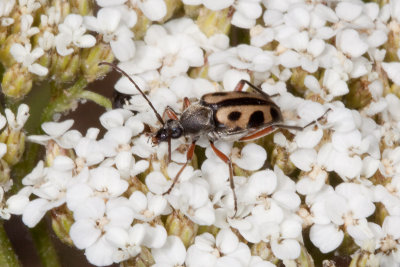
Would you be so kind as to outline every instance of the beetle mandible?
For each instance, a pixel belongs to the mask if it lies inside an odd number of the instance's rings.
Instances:
[[[168,161],[171,162],[171,139],[176,139],[183,136],[189,139],[191,143],[187,152],[186,161],[178,172],[174,178],[171,187],[163,194],[169,194],[178,181],[181,174],[185,168],[190,162],[193,156],[196,142],[201,136],[206,136],[210,143],[211,147],[216,155],[229,166],[229,181],[233,194],[234,201],[235,217],[237,210],[237,200],[234,187],[232,160],[221,151],[214,145],[214,141],[218,140],[231,141],[248,141],[260,138],[269,134],[278,129],[288,129],[300,131],[314,124],[323,118],[330,109],[326,110],[325,113],[315,120],[302,127],[283,124],[283,117],[279,106],[272,101],[271,96],[262,91],[261,89],[246,80],[240,80],[234,90],[230,92],[216,92],[203,95],[199,101],[193,104],[186,96],[183,101],[183,111],[179,116],[171,107],[167,106],[162,117],[157,111],[151,102],[139,87],[127,73],[112,63],[105,62],[101,62],[100,65],[108,65],[122,74],[127,77],[149,104],[162,126],[152,137],[153,144],[157,144],[161,142],[168,142]],[[249,92],[241,91],[246,83],[255,92]],[[165,115],[169,118],[167,121],[162,120]]]

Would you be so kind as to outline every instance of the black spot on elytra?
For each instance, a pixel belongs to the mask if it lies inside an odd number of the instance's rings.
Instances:
[[[273,121],[280,121],[281,117],[280,111],[276,108],[275,107],[271,107],[270,112],[271,116]]]
[[[235,121],[239,120],[239,117],[240,119],[242,113],[237,111],[232,111],[234,112],[229,113],[228,118],[230,121]]]
[[[262,111],[255,111],[250,117],[249,119],[248,126],[250,128],[258,127],[264,123],[264,115]]]

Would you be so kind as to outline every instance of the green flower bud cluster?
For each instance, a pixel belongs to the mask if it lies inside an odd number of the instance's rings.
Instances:
[[[103,61],[112,62],[114,58],[109,45],[99,42],[94,47],[88,48],[80,48],[72,45],[74,52],[65,56],[58,54],[54,44],[55,36],[60,32],[58,27],[69,14],[78,14],[82,16],[93,14],[94,2],[89,0],[81,1],[66,1],[56,0],[46,3],[36,4],[32,11],[22,4],[16,3],[12,11],[10,12],[9,17],[13,19],[13,23],[0,29],[0,62],[4,68],[1,84],[3,94],[11,99],[18,100],[29,94],[35,82],[50,78],[54,80],[56,84],[61,84],[70,83],[76,81],[78,77],[84,77],[90,82],[102,77],[109,71],[109,67],[105,66],[98,66],[98,63]],[[19,58],[15,58],[15,53],[12,47],[16,44],[24,46],[27,53]],[[43,71],[40,74],[32,69],[35,65]]]

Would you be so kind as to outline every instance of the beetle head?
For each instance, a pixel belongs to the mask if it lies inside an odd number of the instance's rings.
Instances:
[[[182,136],[183,134],[183,128],[179,121],[177,120],[168,120],[163,126],[162,128],[158,130],[154,136],[153,135],[152,141],[155,145],[161,142],[168,141],[168,139],[173,138],[171,139],[176,139]]]

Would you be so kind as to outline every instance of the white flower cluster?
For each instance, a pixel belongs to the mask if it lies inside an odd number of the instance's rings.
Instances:
[[[31,140],[51,147],[56,146],[60,152],[45,165],[42,161],[23,181],[25,188],[7,201],[7,209],[14,214],[22,214],[23,222],[31,227],[35,226],[47,211],[65,204],[73,213],[74,221],[69,234],[76,247],[84,250],[89,261],[99,266],[126,260],[139,254],[144,246],[150,249],[157,266],[262,266],[275,266],[259,257],[251,255],[249,245],[239,241],[243,239],[251,245],[265,241],[276,258],[290,262],[298,259],[302,251],[304,229],[309,229],[309,240],[324,253],[335,251],[347,234],[361,250],[371,252],[382,267],[400,265],[400,193],[400,98],[388,90],[389,78],[396,86],[400,86],[400,62],[384,62],[389,33],[398,34],[400,19],[400,1],[393,0],[381,7],[377,4],[357,1],[322,2],[273,0],[257,1],[238,0],[232,1],[184,0],[185,5],[202,5],[211,10],[234,8],[231,24],[250,30],[250,44],[229,45],[229,38],[223,34],[205,35],[194,21],[188,18],[173,19],[162,25],[154,24],[147,29],[143,40],[134,41],[131,29],[138,19],[133,8],[138,8],[152,21],[160,20],[166,13],[166,5],[163,0],[121,1],[97,0],[101,7],[96,16],[69,15],[60,26],[54,42],[59,54],[71,54],[70,46],[89,47],[94,44],[93,36],[85,34],[86,29],[99,33],[120,62],[119,66],[137,82],[160,113],[168,106],[177,111],[181,110],[183,98],[197,99],[206,93],[232,90],[241,79],[251,80],[269,94],[280,108],[287,125],[307,125],[329,110],[324,119],[301,131],[276,132],[273,138],[274,147],[282,149],[300,173],[297,180],[292,180],[281,167],[266,168],[267,152],[263,146],[253,143],[238,147],[233,142],[216,142],[216,147],[231,158],[235,169],[234,181],[238,207],[234,218],[234,196],[230,186],[228,166],[213,151],[205,140],[199,140],[198,145],[205,148],[205,159],[197,169],[196,164],[186,167],[170,194],[165,194],[186,159],[187,144],[183,138],[171,142],[172,162],[167,165],[168,145],[164,143],[153,146],[143,129],[160,127],[152,109],[126,77],[121,78],[115,86],[116,90],[132,96],[124,107],[106,112],[99,118],[107,133],[99,139],[99,129],[90,128],[84,136],[71,128],[74,121],[42,124],[47,136],[30,136]],[[168,235],[160,217],[179,211],[197,225],[215,226],[221,229],[216,237],[208,233],[197,236],[187,250],[178,237]],[[351,82],[361,78],[363,89],[371,96],[368,104],[358,109],[350,109],[336,99],[351,94]],[[303,75],[301,90],[306,99],[295,96],[286,84],[299,73]],[[381,224],[370,218],[377,210],[379,202],[388,214]],[[194,79],[189,72],[200,69],[208,74]],[[22,58],[29,67],[38,57],[32,55]],[[144,182],[137,186],[139,178]]]
[[[5,199],[4,194],[10,189],[13,184],[13,180],[6,176],[10,176],[10,171],[9,167],[4,166],[9,164],[5,161],[3,161],[5,156],[8,152],[14,152],[19,144],[18,144],[13,140],[8,139],[19,135],[28,119],[29,115],[29,107],[25,104],[21,104],[18,108],[16,116],[10,109],[5,109],[5,117],[0,113],[0,134],[1,138],[0,145],[0,153],[1,175],[2,178],[0,184],[0,217],[4,219],[10,219],[10,213],[9,209],[5,205]],[[8,147],[12,150],[13,151],[8,151]]]

